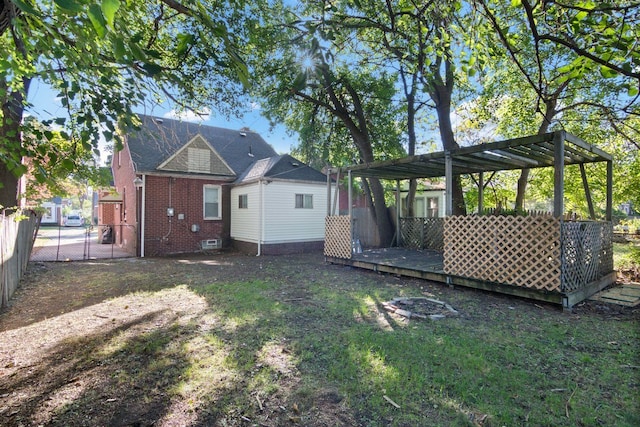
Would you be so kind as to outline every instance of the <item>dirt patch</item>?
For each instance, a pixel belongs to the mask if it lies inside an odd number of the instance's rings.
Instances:
[[[458,311],[445,302],[425,297],[398,297],[390,301],[383,303],[383,307],[389,312],[408,319],[422,319],[439,320],[444,318],[458,315]]]
[[[393,295],[415,296],[413,309],[423,303],[442,313],[450,311],[432,301],[445,301],[471,323],[488,328],[506,310],[521,310],[535,316],[548,314],[563,315],[558,307],[467,289],[456,289],[425,281],[376,275],[372,272],[325,264],[321,254],[257,258],[232,254],[210,257],[122,260],[70,263],[33,263],[9,308],[0,313],[0,416],[3,425],[77,425],[149,426],[178,425],[272,426],[291,425],[320,426],[362,426],[347,399],[330,382],[319,388],[305,383],[295,356],[295,343],[281,337],[257,344],[242,341],[248,330],[242,316],[254,315],[258,322],[269,322],[269,314],[252,313],[249,308],[240,314],[216,310],[218,301],[210,297],[229,283],[278,283],[277,288],[264,290],[280,304],[295,304],[304,315],[289,319],[298,335],[328,325],[318,324],[313,315],[328,303],[322,296],[309,291],[304,283],[318,284],[327,289],[339,287],[356,289],[364,279],[378,282],[382,276],[387,299]],[[588,301],[576,306],[573,316],[602,316],[608,318],[638,318],[639,310]],[[384,317],[382,299],[361,313],[363,321]],[[242,348],[256,345],[251,360],[243,360]],[[223,366],[219,371],[207,370],[207,366]],[[279,305],[274,305],[272,315],[277,314]]]

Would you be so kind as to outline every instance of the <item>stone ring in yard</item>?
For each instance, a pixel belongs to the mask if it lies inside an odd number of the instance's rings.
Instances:
[[[424,297],[399,297],[389,301],[381,303],[387,311],[409,319],[426,319],[437,320],[452,316],[456,316],[459,313],[447,303],[433,299]]]

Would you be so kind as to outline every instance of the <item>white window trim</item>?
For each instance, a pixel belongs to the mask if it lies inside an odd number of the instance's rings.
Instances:
[[[307,193],[297,193],[295,194],[294,203],[294,208],[297,209],[314,209],[313,202],[313,194]],[[297,206],[296,200],[298,196],[302,196],[302,206]],[[310,206],[309,206],[305,203],[308,199],[310,202]]]
[[[242,194],[239,194],[238,197],[238,209],[248,209],[248,194],[246,193]],[[245,202],[243,207],[241,201],[243,199],[244,199]]]
[[[222,189],[220,185],[205,184],[203,187],[203,220],[222,220]],[[215,188],[218,190],[218,217],[206,217],[206,193],[207,189],[212,189]]]

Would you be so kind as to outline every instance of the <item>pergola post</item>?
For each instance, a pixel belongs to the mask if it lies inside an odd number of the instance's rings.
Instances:
[[[479,189],[478,198],[478,213],[480,216],[483,212],[484,208],[484,172],[480,172],[479,174],[478,191]]]
[[[352,208],[352,174],[350,170],[348,172],[348,213],[349,217],[353,217]]]
[[[553,215],[557,218],[562,218],[564,211],[564,153],[565,131],[554,132],[553,138],[554,152],[554,196]]]
[[[401,247],[402,243],[401,241],[400,222],[401,202],[402,202],[400,190],[400,180],[396,180],[396,195],[397,193],[396,202],[396,243],[397,247]]]
[[[445,195],[445,216],[452,216],[452,205],[453,207],[452,198],[452,187],[453,183],[452,164],[451,153],[448,149],[445,152],[445,182],[446,186]]]
[[[331,216],[331,200],[332,202],[331,193],[331,176],[332,170],[331,168],[327,168],[327,216]]]
[[[613,201],[612,203],[613,183],[613,163],[610,159],[606,163],[607,174],[606,189],[606,221],[612,221],[612,207]]]

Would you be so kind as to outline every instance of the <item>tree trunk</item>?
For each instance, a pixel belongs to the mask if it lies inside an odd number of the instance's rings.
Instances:
[[[19,198],[18,192],[19,184],[19,177],[14,172],[15,166],[21,163],[21,156],[22,148],[20,126],[21,126],[24,109],[23,102],[23,96],[19,91],[8,92],[9,88],[4,80],[0,80],[0,91],[6,93],[5,97],[2,101],[2,117],[0,123],[0,143],[5,151],[0,159],[0,206],[7,208],[17,207]],[[23,79],[24,83],[25,93],[27,93],[31,79]]]
[[[412,80],[411,87],[409,90],[403,73],[403,78],[405,93],[407,100],[407,123],[408,145],[408,155],[411,156],[415,155],[416,145],[415,119],[416,113],[415,100],[416,86],[416,75],[412,74]],[[417,179],[409,179],[409,191],[407,197],[405,217],[415,217],[415,197],[417,190]]]
[[[390,245],[393,239],[394,232],[394,228],[386,205],[384,188],[378,178],[368,178],[369,188],[372,200],[374,219],[377,225],[381,247],[386,247]],[[352,132],[352,136],[354,140],[355,144],[358,148],[362,159],[365,163],[370,163],[374,161],[373,151],[372,153],[371,145],[366,136],[359,133]]]
[[[24,103],[32,79],[28,77],[22,77],[23,91],[12,90],[7,83],[6,76],[1,76],[0,80],[1,106],[0,129],[0,144],[2,148],[0,152],[0,206],[7,208],[17,207],[19,198],[18,194],[20,173],[15,173],[16,167],[22,163],[23,148],[21,138],[21,126],[24,110]],[[6,31],[21,14],[20,9],[10,1],[4,0],[0,12],[0,36]],[[25,46],[21,39],[12,33],[14,42],[18,51],[22,54],[23,59],[27,58]]]
[[[18,205],[17,191],[19,182],[19,179],[11,172],[6,164],[0,160],[0,178],[1,182],[0,187],[0,206],[2,209],[7,208],[11,208]]]
[[[433,91],[431,95],[436,104],[436,110],[438,118],[439,128],[441,138],[444,150],[451,150],[459,148],[453,133],[450,115],[451,113],[451,102],[452,84],[433,83]],[[460,176],[458,175],[453,177],[452,195],[453,203],[453,215],[466,215],[466,209]]]
[[[548,132],[551,123],[556,113],[557,100],[561,92],[560,90],[553,94],[550,99],[549,99],[544,102],[545,106],[545,112],[543,120],[538,130],[537,134],[542,135]],[[515,211],[524,211],[524,203],[527,185],[530,174],[530,169],[522,169],[520,176],[517,182],[517,188],[515,204]]]
[[[346,80],[340,81],[351,98],[352,105],[345,105],[342,97],[337,95],[333,86],[337,81],[329,71],[325,63],[319,70],[326,83],[327,92],[332,104],[331,112],[342,121],[350,133],[355,145],[358,149],[362,161],[369,164],[375,160],[367,123],[366,115],[358,93]],[[393,240],[394,229],[386,205],[383,186],[378,178],[370,178],[369,182],[374,210],[374,215],[380,238],[381,247],[389,246]]]

